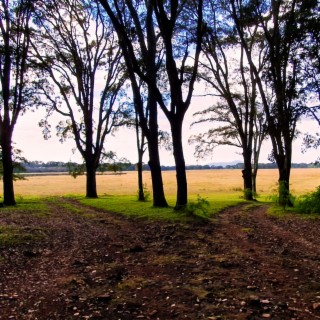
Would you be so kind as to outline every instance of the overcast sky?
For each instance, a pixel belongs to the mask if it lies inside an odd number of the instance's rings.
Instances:
[[[75,146],[73,139],[60,144],[58,137],[56,137],[54,129],[56,123],[52,120],[52,137],[48,140],[44,140],[38,124],[45,112],[38,110],[35,112],[28,112],[19,118],[14,134],[13,139],[16,148],[21,149],[25,158],[30,161],[38,160],[46,162],[51,161],[61,161],[65,162],[72,161],[81,162],[81,156],[77,153],[73,153],[72,150]],[[214,149],[211,157],[208,157],[199,161],[194,156],[194,146],[188,144],[187,140],[191,135],[196,133],[196,128],[190,126],[192,119],[192,114],[202,107],[204,99],[195,97],[191,106],[187,113],[184,124],[184,147],[186,164],[201,164],[227,162],[242,160],[241,154],[237,148],[227,147],[222,146]],[[124,129],[120,129],[114,137],[107,137],[105,147],[107,151],[111,150],[117,152],[118,157],[125,157],[133,163],[137,161],[135,134],[134,130]],[[320,153],[320,150],[310,150],[303,154],[301,151],[301,138],[294,143],[293,156],[293,162],[297,163],[302,162],[314,162]],[[316,132],[319,128],[316,122],[311,120],[305,120],[299,124],[298,130],[304,132]],[[174,165],[173,155],[165,150],[161,150],[161,161],[162,165]],[[261,154],[260,162],[268,162],[267,157],[271,150],[270,142],[266,141]],[[161,117],[159,125],[161,129],[169,131],[169,126],[167,120],[163,117]],[[148,161],[147,154],[145,154],[144,162]],[[201,126],[202,131],[204,126]]]

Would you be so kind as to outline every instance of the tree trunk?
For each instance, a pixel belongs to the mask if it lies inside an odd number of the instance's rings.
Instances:
[[[149,161],[148,163],[150,167],[152,183],[153,199],[153,206],[158,207],[166,207],[168,206],[167,202],[165,198],[161,168],[160,162],[159,151],[157,141],[158,143],[158,138],[157,136],[155,141],[153,140],[155,137],[153,137],[149,136],[148,143],[149,157]]]
[[[148,88],[148,98],[147,109],[149,113],[149,128],[147,138],[148,141],[149,159],[148,165],[149,164],[151,172],[153,195],[153,206],[158,207],[167,207],[168,205],[165,196],[164,191],[160,160],[159,149],[158,117],[157,102],[153,90],[150,85]],[[154,71],[152,75],[148,75],[151,77],[155,77],[153,81],[156,81],[156,71]],[[155,68],[153,60],[149,65],[151,69]]]
[[[144,144],[144,140],[145,136],[142,131],[140,136],[139,124],[138,115],[136,111],[135,116],[135,121],[136,139],[138,155],[137,172],[138,170],[138,201],[145,201],[145,198],[143,184],[143,173],[142,175],[143,168],[143,164]]]
[[[244,150],[243,153],[244,165],[244,169],[242,170],[242,174],[244,182],[244,196],[245,200],[253,200],[253,194],[252,175],[252,170],[251,157],[251,153],[248,149],[248,151]]]
[[[90,163],[91,162],[86,162],[86,197],[89,198],[98,198],[97,194],[96,181],[96,171],[95,166]]]
[[[279,179],[279,204],[284,207],[293,205],[290,199],[289,183],[289,179],[285,177],[286,175],[284,174],[283,173]]]
[[[255,167],[252,172],[252,190],[255,196],[257,196],[257,187],[256,182],[257,174],[257,170]]]
[[[171,122],[171,126],[173,146],[173,151],[176,169],[177,192],[177,196],[175,209],[178,210],[185,208],[188,202],[187,185],[186,170],[183,150],[182,139],[182,120],[175,119],[175,120]]]
[[[145,197],[143,183],[143,146],[143,144],[141,149],[141,145],[138,149],[138,161],[137,165],[138,175],[138,200],[141,201],[145,201]]]
[[[13,177],[13,167],[12,150],[12,146],[11,135],[10,130],[3,130],[1,140],[2,153],[3,175],[3,204],[6,206],[13,206],[16,204],[14,192]]]
[[[284,208],[288,206],[292,208],[293,204],[290,198],[290,181],[291,161],[290,153],[285,154],[279,155],[276,157],[276,161],[278,166],[279,178],[278,182],[279,184],[278,192],[279,196],[279,204],[284,207]]]
[[[138,201],[145,201],[145,197],[143,185],[143,169],[142,160],[141,162],[139,158],[138,164],[137,162],[138,178]]]

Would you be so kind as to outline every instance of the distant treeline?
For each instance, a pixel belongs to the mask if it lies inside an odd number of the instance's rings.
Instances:
[[[27,173],[35,173],[58,172],[68,172],[68,163],[51,161],[49,162],[35,161],[31,161],[24,165]],[[231,169],[243,169],[243,163],[238,163],[231,165],[212,165],[214,164],[206,165],[187,165],[186,168],[188,170],[192,170]],[[129,163],[122,163],[118,166],[114,166],[114,170],[108,170],[111,171],[133,171],[137,170],[136,165]],[[310,163],[293,163],[291,168],[320,168],[320,164]],[[260,169],[276,169],[277,167],[275,163],[260,163],[259,166]],[[175,166],[162,166],[162,170],[165,171],[175,170]],[[144,165],[144,170],[148,171],[150,169],[148,165]],[[105,168],[102,170],[103,172],[107,171]]]

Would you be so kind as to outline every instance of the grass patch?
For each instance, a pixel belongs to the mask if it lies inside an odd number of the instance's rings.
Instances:
[[[19,227],[15,226],[0,226],[0,246],[17,246],[22,244],[26,244],[31,242],[35,242],[40,240],[44,238],[44,234],[42,229],[38,228],[37,229],[24,227],[24,228]]]
[[[292,207],[288,208],[285,209],[277,204],[273,204],[271,205],[270,205],[267,212],[269,216],[274,217],[280,219],[284,219],[292,217],[294,218],[303,219],[312,219],[310,220],[316,219],[320,219],[320,215],[318,214],[302,214],[298,211],[296,207]]]
[[[194,218],[209,218],[226,207],[236,205],[244,201],[239,199],[238,195],[230,196],[226,194],[215,197],[213,196],[205,198],[209,205],[208,209],[204,217],[200,214],[198,216],[196,211],[191,216],[189,211],[174,211],[175,197],[166,197],[170,207],[162,208],[153,207],[151,201],[145,202],[138,202],[135,196],[129,196],[125,195],[119,196],[104,195],[97,199],[89,199],[81,197],[77,197],[77,200],[82,204],[109,211],[122,214],[126,216],[132,217],[173,221],[188,221],[196,219]],[[198,196],[190,196],[189,202],[198,202]]]
[[[250,233],[254,230],[251,228],[242,228],[241,230],[245,233]]]
[[[34,197],[24,197],[18,196],[16,202],[17,202],[15,206],[1,207],[0,210],[0,215],[5,215],[12,212],[22,214],[30,214],[37,217],[41,218],[42,217],[46,217],[50,215],[50,211],[44,200],[46,200],[44,198]]]
[[[79,214],[82,215],[83,211],[83,209],[82,208],[78,208],[74,205],[72,203],[60,201],[57,201],[57,198],[55,197],[51,198],[47,198],[47,201],[51,202],[68,211],[71,213]],[[75,198],[77,196],[69,196],[71,195],[67,196],[70,198],[71,197]]]
[[[248,202],[244,207],[243,205],[242,210],[245,214],[245,212],[248,212],[255,209],[256,208],[260,206],[262,206],[266,204],[265,202],[261,202],[251,201],[252,202]]]
[[[147,282],[148,284],[148,280],[144,278],[140,277],[130,277],[132,278],[127,278],[118,283],[118,289],[121,290],[135,289],[144,287]]]

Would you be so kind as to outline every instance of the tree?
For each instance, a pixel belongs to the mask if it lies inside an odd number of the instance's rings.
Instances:
[[[244,159],[244,167],[242,171],[244,184],[244,195],[246,200],[252,200],[253,196],[256,192],[256,180],[258,169],[259,156],[263,140],[265,139],[266,134],[263,113],[256,112],[253,119],[253,122],[249,124],[246,120],[242,119],[240,130],[235,119],[230,111],[230,107],[221,102],[213,106],[194,114],[194,116],[200,116],[200,118],[192,123],[192,126],[199,124],[209,123],[214,126],[205,132],[194,135],[189,138],[189,143],[195,144],[195,156],[198,158],[203,158],[212,153],[214,148],[218,146],[225,145],[240,148]],[[246,111],[243,105],[238,107],[239,112],[242,112],[245,119]],[[248,127],[250,124],[252,132],[248,135]]]
[[[263,105],[270,137],[273,149],[270,159],[274,159],[277,164],[279,173],[279,201],[281,205],[292,205],[289,195],[292,149],[292,142],[295,137],[297,121],[309,110],[307,103],[310,91],[305,87],[306,80],[303,67],[307,56],[304,45],[309,38],[308,19],[315,16],[317,9],[317,1],[313,0],[301,1],[303,0],[283,1],[272,0],[268,1],[240,1],[230,0],[230,12],[234,21],[235,27],[239,36],[251,69],[255,77]],[[250,49],[250,43],[252,39],[250,36],[252,28],[258,28],[261,35],[261,47],[265,47],[266,61],[266,67],[260,73],[253,53]],[[273,98],[270,102],[266,94],[267,90],[272,90]]]
[[[29,68],[27,61],[30,47],[30,26],[33,7],[33,1],[26,0],[14,1],[1,0],[0,7],[0,28],[1,32],[0,43],[0,77],[1,81],[0,100],[0,142],[2,150],[3,181],[4,205],[16,205],[13,182],[14,177],[13,170],[14,169],[13,156],[12,139],[15,126],[19,116],[33,103],[33,97],[29,88],[27,76]]]
[[[74,139],[77,147],[84,160],[86,175],[86,197],[97,198],[96,181],[96,173],[107,136],[112,133],[120,126],[125,125],[131,109],[121,100],[124,94],[122,88],[126,80],[117,39],[111,24],[102,13],[99,4],[94,1],[71,0],[55,1],[38,1],[37,21],[39,28],[36,40],[31,43],[34,53],[34,63],[39,69],[39,81],[37,82],[38,94],[44,98],[43,103],[47,108],[47,117],[42,123],[46,135],[48,135],[50,128],[49,118],[54,112],[66,118],[57,125],[57,133],[62,140],[70,137]],[[55,94],[57,89],[59,94]]]
[[[158,37],[154,28],[154,7],[152,1],[141,2],[137,1],[100,1],[112,21],[119,38],[119,44],[122,50],[131,84],[134,106],[142,133],[147,139],[149,158],[149,165],[151,172],[153,199],[153,205],[157,207],[166,207],[167,203],[164,193],[158,144],[158,111],[157,102],[152,85],[156,82],[158,72],[161,65],[162,57],[161,52],[162,48],[157,43]],[[141,73],[145,74],[148,79],[152,79],[151,83],[147,83],[144,89],[141,85]],[[143,91],[147,89],[147,100],[145,104]],[[140,74],[136,74],[138,69]],[[144,90],[140,91],[141,87]]]
[[[192,137],[190,141],[198,143],[196,150],[198,157],[211,151],[215,145],[229,145],[241,148],[244,164],[243,175],[245,195],[246,200],[252,200],[255,190],[259,151],[265,134],[262,115],[257,97],[256,81],[253,73],[248,66],[242,46],[234,31],[223,7],[218,7],[216,1],[210,1],[210,5],[206,12],[206,31],[203,42],[203,50],[204,56],[201,62],[201,71],[198,76],[205,81],[211,93],[219,98],[220,102],[209,108],[195,114],[201,116],[200,120],[193,122],[198,123],[209,122],[214,124],[220,123],[221,125],[210,129],[207,133]],[[259,58],[259,70],[263,65],[263,57],[257,52]],[[253,30],[252,38],[257,37],[257,30]],[[254,48],[255,42],[251,41],[250,50]],[[239,52],[237,56],[232,56],[232,52]],[[252,164],[253,160],[255,161],[253,171]]]
[[[147,1],[143,2],[137,1],[111,1],[99,0],[110,17],[121,40],[120,44],[127,62],[127,67],[132,79],[136,74],[148,87],[153,103],[157,102],[170,123],[173,145],[173,152],[176,166],[177,192],[176,209],[184,208],[187,203],[187,183],[182,141],[182,127],[185,114],[190,105],[194,88],[198,67],[203,29],[202,20],[203,0],[197,2],[172,0],[167,2],[159,1]],[[144,39],[156,49],[156,44],[164,48],[164,54],[160,60],[164,65],[161,74],[148,57],[148,47]],[[148,21],[146,25],[146,37],[142,27],[144,19]],[[137,42],[132,43],[131,34],[137,35]],[[127,15],[132,23],[127,23]],[[146,19],[144,13],[148,13]],[[169,94],[167,90],[167,84],[169,88]]]

